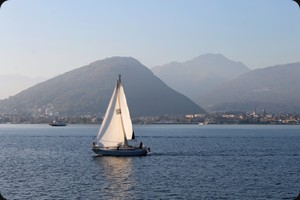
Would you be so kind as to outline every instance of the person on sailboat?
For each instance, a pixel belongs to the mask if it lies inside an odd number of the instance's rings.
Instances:
[[[93,144],[92,144],[94,148],[96,145],[96,143],[94,141]]]
[[[143,143],[141,141],[139,147],[141,150],[143,147]]]

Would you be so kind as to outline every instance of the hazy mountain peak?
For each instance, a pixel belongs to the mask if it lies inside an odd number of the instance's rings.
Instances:
[[[218,59],[216,58],[223,59],[227,59],[226,57],[219,53],[205,53],[207,54],[203,54],[196,57],[193,59]]]
[[[98,66],[105,67],[106,65],[113,66],[119,66],[117,65],[125,66],[130,64],[134,64],[134,65],[138,64],[142,64],[139,61],[132,57],[125,57],[119,56],[115,56],[113,57],[109,57],[102,60],[100,60],[90,63],[89,66]]]
[[[249,68],[240,62],[237,62],[230,60],[221,54],[208,53],[208,54],[201,55],[190,60],[182,62],[173,62],[160,66],[155,67],[151,69],[155,75],[156,75],[169,85],[169,86],[194,100],[199,96],[209,90],[227,80],[229,80],[249,71]]]

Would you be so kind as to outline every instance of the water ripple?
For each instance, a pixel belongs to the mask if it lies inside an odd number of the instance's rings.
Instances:
[[[162,129],[156,126],[139,126],[137,130],[145,134],[137,138],[152,149],[150,156],[129,158],[123,157],[94,157],[91,148],[91,143],[98,128],[77,127],[58,130],[50,128],[27,127],[24,134],[22,127],[6,128],[0,130],[0,192],[8,199],[131,199],[293,199],[298,195],[300,186],[300,130],[295,128],[281,129],[257,127],[248,129],[244,127],[231,129],[209,128],[205,129],[194,126],[169,126]],[[278,131],[274,135],[270,134],[270,130]]]

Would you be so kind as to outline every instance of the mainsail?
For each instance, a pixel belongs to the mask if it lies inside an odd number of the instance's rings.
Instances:
[[[111,98],[105,115],[100,129],[97,135],[96,140],[97,145],[104,147],[116,147],[122,145],[127,145],[127,140],[133,139],[133,132],[132,123],[127,103],[125,94],[124,89],[121,82],[121,77],[119,74],[119,80],[118,78],[117,83]]]

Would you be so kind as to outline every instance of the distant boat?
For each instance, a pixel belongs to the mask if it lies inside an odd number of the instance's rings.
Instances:
[[[142,156],[147,154],[150,150],[150,148],[145,147],[141,141],[139,146],[135,146],[129,145],[129,140],[135,139],[134,133],[126,98],[121,80],[121,75],[119,75],[116,86],[114,90],[104,117],[102,124],[95,140],[93,143],[93,147],[92,149],[96,155],[103,156]]]
[[[62,121],[55,120],[50,123],[49,124],[49,125],[54,126],[66,126],[67,124]]]

